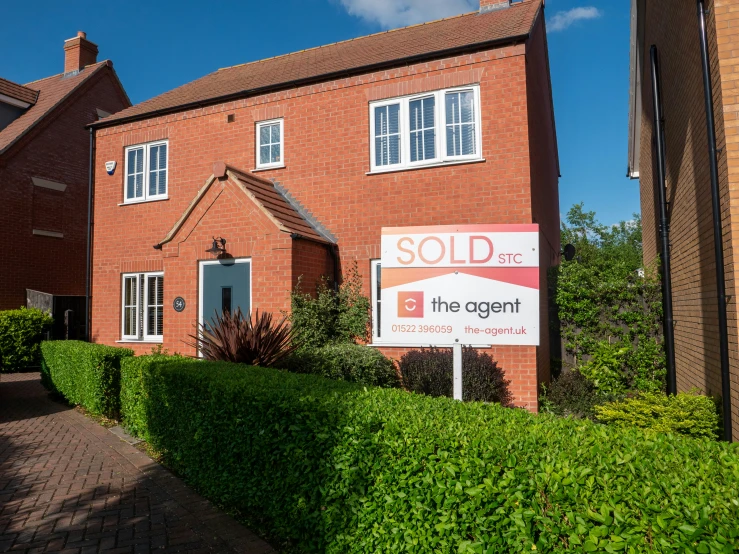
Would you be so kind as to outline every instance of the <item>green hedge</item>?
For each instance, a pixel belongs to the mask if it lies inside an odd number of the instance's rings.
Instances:
[[[120,374],[121,360],[134,355],[132,350],[78,341],[48,341],[41,344],[42,360],[42,382],[47,388],[64,396],[70,403],[82,406],[91,413],[112,418],[118,417],[120,409]]]
[[[53,321],[50,315],[38,309],[31,309],[21,308],[17,310],[0,311],[0,371],[5,372],[21,370],[39,364],[39,345],[41,341],[44,327],[51,325]]]
[[[691,392],[669,396],[659,393],[643,393],[637,397],[610,403],[595,407],[598,421],[619,426],[634,426],[661,432],[677,433],[699,438],[717,439],[719,430],[719,415],[716,404],[711,398]]]
[[[332,343],[319,348],[305,348],[295,352],[281,362],[281,366],[291,372],[316,375],[330,379],[347,381],[368,386],[393,387],[399,386],[399,380],[394,363],[375,348],[351,343]]]
[[[137,402],[123,403],[146,428],[146,436],[168,464],[208,498],[259,521],[268,531],[305,552],[418,552],[463,553],[599,551],[610,552],[730,552],[739,547],[739,446],[598,425],[588,421],[533,415],[525,411],[412,394],[400,390],[372,388],[268,369],[218,363],[139,357],[137,372],[124,370],[124,379],[139,379]]]

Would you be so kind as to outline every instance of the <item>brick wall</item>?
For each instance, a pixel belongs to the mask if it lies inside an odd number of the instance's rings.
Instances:
[[[677,380],[679,391],[696,387],[709,394],[721,395],[721,388],[715,267],[708,150],[696,3],[646,2],[643,69],[640,178],[645,264],[655,263],[659,256],[658,209],[652,147],[653,117],[649,49],[655,43],[660,51],[666,142],[666,195],[670,206],[671,250],[675,328]],[[707,1],[709,52],[714,91],[714,104],[718,149],[725,149],[719,157],[719,167],[727,294],[736,299],[734,271],[733,246],[739,223],[733,209],[737,200],[737,177],[732,172],[733,154],[739,155],[734,137],[737,133],[736,82],[731,74],[736,66],[734,29],[737,19],[736,2],[717,1]],[[733,386],[733,419],[739,421],[739,399],[736,302],[731,301],[728,312]],[[735,438],[739,436],[739,427],[735,425]]]
[[[342,269],[357,261],[367,295],[370,289],[370,260],[380,258],[380,230],[384,226],[496,223],[532,223],[532,178],[536,175],[549,190],[556,185],[556,171],[544,163],[533,170],[529,144],[529,125],[527,85],[526,45],[520,44],[265,95],[99,130],[97,136],[93,304],[92,325],[96,340],[109,343],[120,337],[120,273],[122,267],[163,256],[152,248],[176,222],[211,172],[212,162],[220,160],[248,172],[255,167],[255,121],[284,116],[284,168],[260,173],[262,177],[275,178],[336,237]],[[381,174],[369,175],[369,99],[391,96],[402,90],[422,91],[480,82],[482,112],[483,162]],[[331,268],[323,253],[311,266],[304,258],[320,246],[294,240],[284,270],[269,262],[265,252],[271,247],[271,257],[283,251],[263,240],[248,218],[237,224],[226,224],[226,218],[239,219],[238,206],[215,203],[222,215],[208,218],[210,229],[205,233],[205,218],[193,231],[201,239],[190,238],[179,246],[177,261],[167,256],[174,246],[165,245],[165,347],[181,351],[182,332],[192,327],[196,311],[175,315],[170,303],[175,296],[184,296],[195,310],[197,299],[196,261],[203,258],[211,235],[228,238],[251,237],[254,249],[245,248],[240,255],[252,256],[256,283],[258,270],[268,279],[278,272],[291,272],[290,280],[276,279],[270,291],[254,291],[254,306],[275,311],[289,308],[289,285],[302,272],[308,280]],[[167,137],[169,141],[169,200],[123,206],[124,145]],[[509,376],[518,403],[536,410],[537,357],[535,347],[506,347],[493,350]],[[543,221],[558,220],[556,203],[548,202],[539,214]],[[557,225],[548,225],[546,244],[558,245]],[[119,168],[113,177],[105,174],[104,163],[116,159]],[[544,71],[540,63],[530,72]],[[548,78],[536,85],[548,87]]]
[[[545,269],[540,274],[540,320],[541,338],[540,345],[537,349],[537,363],[539,370],[539,382],[549,382],[551,353],[548,315],[549,295],[546,269],[559,262],[560,242],[560,228],[558,182],[559,169],[553,106],[551,99],[551,88],[545,25],[544,19],[538,19],[527,49],[527,109],[530,138],[529,147],[531,186],[530,191],[533,221],[540,225],[540,266]]]
[[[112,70],[106,67],[79,88],[70,101],[41,122],[39,132],[30,134],[0,159],[0,227],[3,231],[0,240],[0,309],[17,308],[26,304],[25,288],[29,288],[59,295],[85,295],[85,277],[88,175],[89,159],[89,131],[83,126],[97,120],[96,107],[111,112],[119,111],[128,105],[113,77]],[[35,187],[32,183],[33,176],[68,185],[64,192]],[[63,239],[32,235],[33,228],[64,233]]]

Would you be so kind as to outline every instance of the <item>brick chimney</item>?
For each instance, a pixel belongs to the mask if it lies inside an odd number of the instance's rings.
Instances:
[[[97,59],[98,49],[97,45],[87,40],[85,32],[79,31],[76,37],[66,40],[64,44],[65,58],[65,62],[64,73],[78,71],[89,65],[96,63]]]
[[[510,6],[510,0],[480,0],[480,13],[485,13],[487,12],[506,8]]]

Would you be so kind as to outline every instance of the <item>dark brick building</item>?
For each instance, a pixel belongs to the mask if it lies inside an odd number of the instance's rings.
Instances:
[[[130,102],[109,61],[96,62],[98,47],[86,39],[84,33],[64,42],[64,73],[22,85],[0,78],[0,243],[0,309],[14,309],[26,304],[26,288],[57,295],[85,296],[88,186],[90,155],[90,137],[85,125],[130,106]]]
[[[275,313],[289,309],[289,295],[301,275],[307,284],[357,262],[373,304],[373,342],[395,357],[406,346],[383,344],[376,329],[381,300],[376,293],[381,227],[485,223],[540,224],[541,329],[548,329],[546,271],[559,258],[558,160],[549,73],[543,1],[527,0],[511,4],[506,0],[483,0],[481,11],[224,69],[95,123],[96,135],[92,320],[92,339],[107,344],[122,343],[144,353],[159,343],[172,352],[194,353],[185,343],[196,322],[224,307],[257,308]],[[548,334],[543,331],[540,346],[495,347],[491,353],[505,369],[518,405],[537,410],[537,384],[550,378]],[[213,237],[225,239],[231,265],[220,262],[212,252]],[[105,163],[116,162],[118,168],[110,176]]]

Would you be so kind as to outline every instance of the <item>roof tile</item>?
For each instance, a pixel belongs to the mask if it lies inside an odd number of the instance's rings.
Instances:
[[[20,116],[6,127],[0,131],[0,154],[4,153],[14,142],[22,136],[50,112],[73,91],[93,75],[101,68],[106,66],[109,62],[103,61],[87,67],[78,73],[74,74],[60,74],[26,84],[24,88],[38,91],[38,97],[36,103]]]
[[[476,12],[376,34],[276,57],[222,69],[103,119],[94,126],[104,126],[123,120],[140,119],[153,112],[164,111],[172,112],[189,105],[214,101],[224,97],[252,94],[298,82],[316,81],[343,73],[347,73],[421,56],[524,36],[529,34],[543,0],[524,0],[507,8],[483,13]]]

